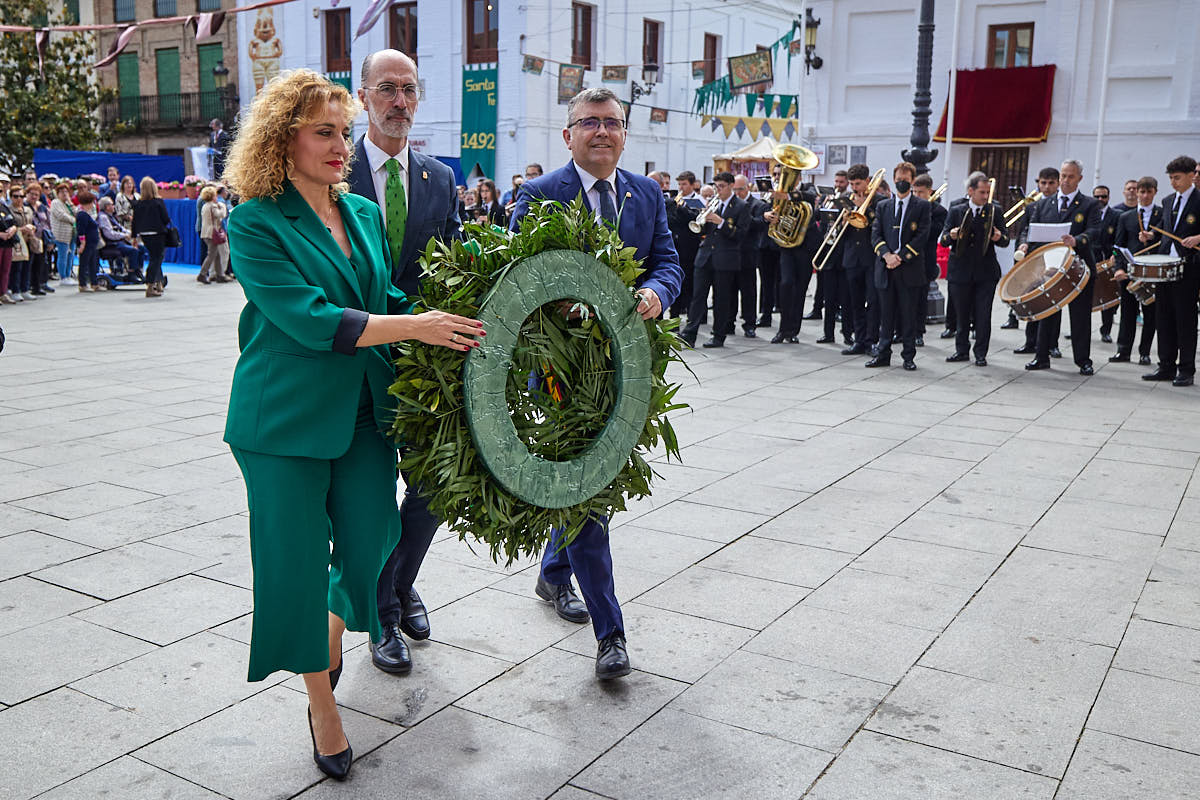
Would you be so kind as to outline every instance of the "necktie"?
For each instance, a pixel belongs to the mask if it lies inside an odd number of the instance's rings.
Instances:
[[[612,187],[610,183],[606,180],[601,180],[594,183],[594,188],[599,194],[600,203],[599,204],[601,218],[615,227],[617,221],[617,215],[615,206],[611,195]]]
[[[1172,212],[1172,230],[1174,230],[1178,227],[1180,214],[1180,210],[1182,198],[1182,194],[1177,193],[1175,199]]]
[[[1066,211],[1068,207],[1069,203],[1069,198],[1064,195],[1061,199],[1061,204],[1060,213]]]
[[[390,158],[385,163],[388,174],[385,190],[385,207],[387,239],[392,256],[393,265],[396,269],[403,265],[399,263],[405,233],[407,210],[404,188],[400,175],[399,164],[396,159]]]

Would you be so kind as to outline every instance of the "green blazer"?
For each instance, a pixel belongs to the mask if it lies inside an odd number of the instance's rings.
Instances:
[[[236,206],[229,219],[230,259],[247,300],[239,321],[240,356],[234,372],[224,439],[232,447],[266,454],[331,459],[343,456],[352,442],[364,377],[374,400],[376,420],[384,431],[391,426],[394,402],[387,391],[395,376],[386,345],[355,348],[369,314],[409,313],[413,304],[393,284],[380,207],[362,197],[344,193],[338,202],[348,236],[365,259],[356,272],[320,219],[289,181],[282,194],[275,198],[256,198]]]

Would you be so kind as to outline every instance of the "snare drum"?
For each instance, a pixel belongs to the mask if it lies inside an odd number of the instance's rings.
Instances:
[[[1183,259],[1170,255],[1148,254],[1139,256],[1134,256],[1127,270],[1131,279],[1151,283],[1181,280]]]
[[[1143,281],[1137,281],[1130,279],[1126,285],[1126,290],[1135,296],[1139,303],[1144,306],[1153,304],[1155,300],[1155,290],[1154,285]]]
[[[1012,308],[1016,316],[1023,321],[1041,320],[1060,310],[1073,300],[1086,286],[1090,278],[1088,267],[1067,245],[1057,242],[1039,247],[1015,264],[999,283],[997,291],[1001,300]]]
[[[1111,259],[1097,265],[1096,274],[1096,281],[1094,285],[1092,310],[1093,312],[1105,310],[1120,305],[1119,283],[1113,279],[1111,271],[1112,263]]]

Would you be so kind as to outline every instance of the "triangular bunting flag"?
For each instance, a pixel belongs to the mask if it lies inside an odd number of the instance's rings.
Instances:
[[[93,66],[98,69],[113,63],[128,44],[137,30],[138,24],[133,24],[124,28],[118,36],[113,42],[107,55]]]
[[[39,74],[44,81],[44,61],[50,32],[49,29],[40,29],[35,34],[35,47],[38,58]]]
[[[760,95],[753,93],[749,93],[745,96],[746,100],[747,114],[750,115],[754,114],[757,106]]]
[[[776,95],[772,94],[763,94],[762,97],[763,102],[764,116],[771,116],[776,103]]]
[[[741,122],[740,118],[733,116],[718,116],[717,118],[721,125],[725,136],[727,139],[730,135]]]
[[[781,139],[784,130],[789,123],[789,121],[785,119],[773,119],[769,118],[766,121],[773,137],[777,140]]]
[[[355,34],[355,40],[369,31],[377,21],[391,5],[392,0],[372,0],[364,14]]]
[[[790,114],[796,98],[794,95],[781,95],[779,99],[778,117],[783,118],[787,118]]]
[[[704,114],[706,115],[702,115],[702,120],[701,122],[702,126],[709,126],[713,119],[712,115]]]
[[[191,17],[190,21],[195,29],[196,41],[199,45],[218,33],[225,18],[225,12],[207,12]]]

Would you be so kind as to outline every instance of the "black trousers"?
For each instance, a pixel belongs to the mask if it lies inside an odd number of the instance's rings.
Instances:
[[[913,288],[915,315],[915,330],[917,336],[923,337],[926,332],[926,324],[929,288],[927,284]]]
[[[680,334],[685,338],[695,340],[702,319],[706,316],[709,291],[713,293],[713,338],[723,342],[727,332],[734,324],[731,301],[736,301],[736,296],[739,272],[730,270],[724,271],[714,269],[711,261],[695,268],[692,302],[688,312],[688,321]]]
[[[743,325],[743,329],[752,330],[757,326],[757,290],[759,255],[759,250],[742,251],[741,266],[737,273],[736,289],[730,298],[731,308],[728,325],[728,332],[732,332],[736,321],[738,300],[740,296]]]
[[[778,306],[782,315],[783,310],[780,304],[779,294],[781,250],[772,248],[764,248],[760,250],[758,270],[760,283],[759,296],[759,309],[760,317],[769,323],[774,309]]]
[[[781,336],[796,336],[801,328],[805,299],[812,274],[812,253],[798,248],[780,249],[779,278],[779,305],[781,318],[779,332]]]
[[[822,310],[825,306],[825,285],[827,272],[824,271],[816,273],[816,286],[814,292],[814,310]]]
[[[985,281],[957,282],[948,284],[950,297],[953,301],[957,317],[955,322],[956,338],[955,352],[964,354],[971,351],[970,334],[972,317],[974,319],[976,336],[974,347],[975,358],[985,358],[989,351],[991,328],[991,312],[997,281]]]
[[[1080,367],[1091,364],[1090,350],[1091,338],[1091,323],[1094,282],[1094,276],[1079,294],[1068,306],[1072,351],[1075,364]],[[1050,349],[1057,344],[1061,326],[1062,312],[1060,311],[1040,321],[1037,333],[1036,358],[1039,362],[1048,363]]]
[[[1120,282],[1120,315],[1117,342],[1118,352],[1127,355],[1131,354],[1137,330],[1137,318],[1140,312],[1143,320],[1142,333],[1138,349],[1140,356],[1149,356],[1156,329],[1157,302],[1142,307],[1136,296],[1126,290],[1126,282]]]
[[[952,332],[957,330],[957,315],[955,294],[952,289],[952,285],[948,283],[948,287],[947,298],[945,308],[945,329]]]
[[[144,236],[143,241],[150,256],[145,274],[146,283],[159,283],[163,282],[162,266],[165,248],[162,234]]]
[[[1200,282],[1200,264],[1194,257],[1184,265],[1184,277],[1180,280],[1156,284],[1157,321],[1159,368],[1169,374],[1194,377],[1197,342],[1197,295]]]
[[[411,477],[403,472],[406,488],[400,507],[402,536],[382,568],[377,584],[377,602],[380,621],[385,625],[399,620],[401,609],[400,596],[406,594],[412,587],[439,524],[439,520],[428,511],[428,499],[420,489],[410,483]]]
[[[846,279],[849,305],[843,311],[843,318],[849,310],[850,326],[853,330],[855,343],[866,345],[876,342],[879,334],[879,317],[871,270],[862,268],[853,268],[842,271]],[[871,319],[871,310],[875,311],[874,320]]]
[[[1101,311],[1101,315],[1100,334],[1105,335],[1110,334],[1117,311],[1117,307],[1110,307]]]
[[[902,341],[902,357],[905,361],[912,360],[916,353],[915,339],[916,307],[913,288],[902,283],[895,275],[890,275],[887,287],[877,289],[880,320],[878,331],[878,355],[883,358],[890,357],[893,337],[898,333]]]
[[[686,314],[690,305],[694,278],[694,262],[696,253],[694,249],[680,249],[678,252],[683,273],[683,279],[680,292],[669,308],[670,317],[677,317]]]
[[[824,334],[826,338],[833,338],[839,310],[842,312],[841,329],[844,341],[848,342],[853,335],[853,318],[849,310],[849,283],[846,278],[846,271],[840,269],[827,269],[817,273],[818,281],[824,278],[823,315]]]

